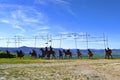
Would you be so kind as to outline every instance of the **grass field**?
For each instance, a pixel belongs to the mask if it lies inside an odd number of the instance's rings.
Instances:
[[[90,59],[86,58],[82,59],[73,58],[75,59],[49,59],[51,60],[47,59],[43,59],[37,58],[38,59],[33,58],[26,57],[22,58],[21,59],[19,58],[0,58],[0,64],[22,64],[35,63],[55,63],[64,62],[68,62],[81,61],[95,60],[105,60],[101,58],[96,58]],[[108,59],[109,60],[120,60],[120,58],[115,58],[113,59]],[[106,60],[107,60],[107,59],[106,59]]]
[[[73,62],[77,60],[83,60],[83,59],[49,59],[51,60],[47,59],[42,59],[36,58],[38,59],[25,57],[23,58],[19,59],[21,58],[0,58],[0,64],[22,64],[35,63],[54,63],[67,62]],[[84,60],[88,60],[89,59],[85,59]],[[93,58],[93,60],[94,60],[94,59]]]

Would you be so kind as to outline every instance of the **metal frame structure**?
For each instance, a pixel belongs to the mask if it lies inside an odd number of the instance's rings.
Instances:
[[[34,40],[34,47],[37,47],[37,40],[41,40],[46,41],[45,43],[48,48],[49,44],[51,46],[53,46],[54,39],[55,40],[60,42],[59,47],[60,48],[62,48],[62,41],[65,40],[69,40],[69,39],[73,40],[75,44],[75,48],[77,49],[78,47],[78,43],[81,42],[86,42],[86,46],[87,50],[89,47],[89,43],[93,42],[97,42],[95,43],[99,42],[103,42],[105,48],[109,47],[108,46],[108,39],[105,35],[104,33],[103,36],[100,36],[94,37],[86,33],[85,34],[77,33],[66,33],[64,34],[59,34],[56,36],[47,34],[46,36],[35,36],[31,37],[27,38],[29,37],[15,36],[11,38],[0,38],[0,40],[6,40],[6,42],[8,48],[10,43],[14,43],[15,45],[15,47],[20,47],[20,45],[21,43],[26,41],[29,40]]]

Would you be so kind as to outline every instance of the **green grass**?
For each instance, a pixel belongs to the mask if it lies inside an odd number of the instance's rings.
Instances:
[[[36,58],[38,59],[33,58],[26,57],[22,58],[21,59],[19,58],[0,58],[0,64],[23,64],[36,63],[55,63],[68,62],[80,61],[80,62],[84,61],[93,60],[101,60],[105,58],[96,58],[90,59],[86,58],[80,59],[49,59],[51,60],[46,59],[42,59]],[[120,60],[120,58],[115,58],[113,59],[105,59],[108,60]]]
[[[36,58],[38,59],[25,57],[23,58],[19,59],[21,58],[0,58],[0,64],[23,64],[36,63],[58,63],[69,62],[73,62],[79,60],[77,61],[82,61],[85,60],[83,61],[87,60],[85,61],[90,60],[97,60],[95,59],[49,59],[51,60],[46,59],[42,59]]]
[[[60,59],[62,60],[56,59],[49,59],[51,60],[46,59],[42,59],[36,58],[38,59],[25,57],[23,58],[19,59],[21,58],[0,58],[0,64],[23,64],[36,63],[53,63],[62,62],[75,61],[75,59]]]
[[[13,58],[9,59],[7,58],[3,58],[1,59],[0,60],[0,64],[23,64],[36,63],[50,63],[52,61],[38,59],[32,59],[26,58],[22,59],[18,58]]]

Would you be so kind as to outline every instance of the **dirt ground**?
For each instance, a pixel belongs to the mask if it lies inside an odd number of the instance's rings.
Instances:
[[[0,80],[120,80],[120,60],[110,60],[100,59],[98,60],[78,60],[70,61],[70,60],[57,63],[38,63],[22,64],[1,64],[0,67]]]

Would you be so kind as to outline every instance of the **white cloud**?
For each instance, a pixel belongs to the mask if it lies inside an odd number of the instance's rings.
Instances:
[[[0,22],[1,22],[9,24],[10,23],[9,20],[1,19]]]
[[[51,28],[46,26],[45,27],[41,27],[37,29],[38,31],[45,30],[49,30]]]
[[[39,20],[32,18],[27,19],[29,18],[27,18],[23,20],[28,23],[38,23],[39,21]]]
[[[39,4],[46,5],[46,4],[45,0],[35,0],[34,3],[35,4]]]
[[[55,3],[62,4],[67,6],[70,5],[70,2],[63,0],[49,0]]]
[[[5,23],[11,25],[12,28],[18,29],[22,32],[19,33],[24,33],[25,31],[25,29],[21,27],[13,21],[9,19],[0,19],[0,22]]]
[[[28,6],[13,4],[0,4],[0,22],[7,24],[9,24],[10,27],[18,31],[16,34],[13,34],[13,36],[16,35],[23,36],[26,34],[26,36],[30,35],[31,36],[36,35],[40,35],[44,36],[45,34],[45,36],[49,34],[50,35],[61,32],[61,31],[64,32],[66,31],[66,29],[60,25],[55,23],[53,24],[52,25],[51,20],[49,23],[49,18],[47,18],[45,14],[39,10],[39,11],[32,6]],[[70,7],[70,3],[64,0],[36,0],[39,4],[44,5],[51,4],[51,2],[54,6],[55,4],[58,8],[62,8],[61,7],[64,9],[66,9],[69,13],[69,9],[72,13],[72,11]],[[33,41],[29,41],[30,44],[29,47]]]
[[[25,29],[24,29],[20,26],[16,24],[12,24],[13,26],[11,27],[21,30],[23,32],[25,32]]]
[[[71,3],[69,1],[63,0],[35,0],[35,4],[38,4],[48,6],[48,4],[52,5],[51,4],[56,6],[57,8],[61,8],[62,6],[62,8],[67,10],[71,15],[75,16],[75,14],[71,8]]]
[[[12,12],[11,13],[11,14],[14,19],[18,19],[25,23],[25,24],[29,23],[33,23],[31,24],[36,23],[41,23],[45,22],[44,15],[40,12],[39,12],[33,8],[29,7],[24,8],[24,5],[23,7],[17,10],[15,10]]]
[[[40,12],[33,8],[28,6],[23,6],[15,5],[5,4],[7,5],[3,4],[5,5],[0,5],[0,10],[1,8],[0,15],[1,15],[0,18],[0,22],[7,24],[9,24],[12,28],[20,30],[21,31],[15,34],[18,34],[23,35],[27,30],[27,33],[30,29],[31,31],[35,28],[36,30],[36,28],[40,28],[38,27],[45,24],[47,19],[44,17],[43,13]]]
[[[60,4],[69,5],[70,3],[64,0],[35,0],[34,3],[37,4],[45,5],[51,3],[51,2],[56,4]]]
[[[33,7],[29,6],[14,5],[6,4],[0,4],[0,10],[1,8],[0,15],[1,15],[0,18],[0,22],[7,23],[5,24],[10,24],[11,27],[20,31],[17,33],[16,34],[22,35],[26,33],[31,33],[31,35],[34,34],[32,35],[38,34],[36,35],[41,34],[51,34],[58,33],[62,31],[66,31],[66,29],[61,26],[58,25],[60,24],[55,25],[57,24],[53,24],[48,21],[49,20],[43,12],[39,11]],[[52,2],[52,3],[62,5],[60,6],[66,7],[70,5],[70,3],[64,0],[35,0],[41,3],[45,3]]]

